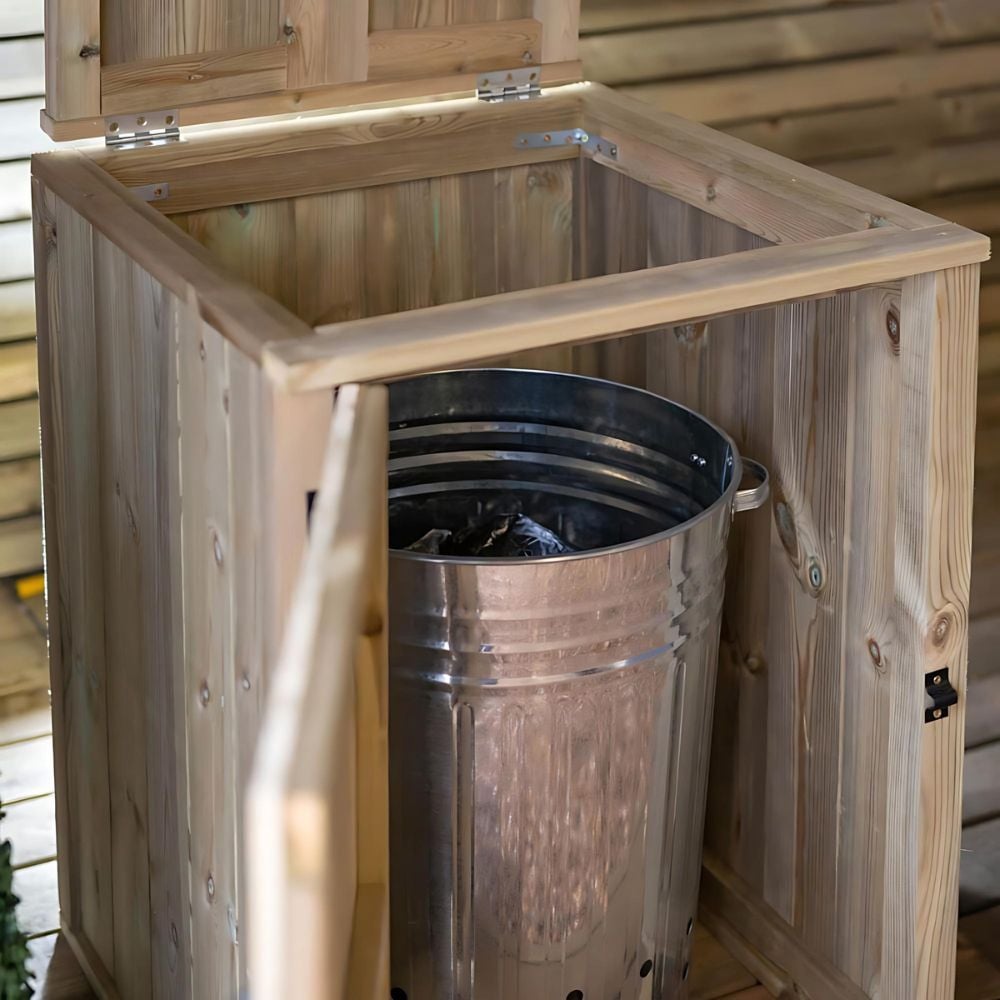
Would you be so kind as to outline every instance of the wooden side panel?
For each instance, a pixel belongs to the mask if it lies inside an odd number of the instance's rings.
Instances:
[[[744,452],[767,463],[774,479],[770,519],[762,512],[736,517],[731,538],[706,835],[705,907],[711,920],[721,918],[758,952],[755,970],[770,986],[821,996],[947,996],[951,980],[954,897],[957,879],[959,737],[950,749],[946,730],[923,727],[923,676],[936,666],[961,663],[967,598],[969,487],[973,393],[931,390],[939,377],[970,387],[974,369],[974,280],[964,272],[944,272],[907,305],[898,284],[865,288],[830,298],[726,317],[648,335],[649,386],[704,412],[731,432]],[[655,192],[650,195],[650,263],[661,264],[751,248],[756,238]],[[904,486],[911,461],[925,471],[914,486]],[[938,527],[911,526],[922,508]],[[915,326],[914,358],[907,359],[907,330]],[[950,521],[937,512],[939,503],[954,504]],[[922,433],[922,459],[909,441]],[[899,606],[918,600],[920,613]],[[935,625],[944,638],[934,646]]]
[[[59,850],[60,900],[63,921],[79,934],[87,937],[106,969],[114,969],[115,958],[112,916],[112,857],[106,668],[103,596],[105,576],[101,547],[97,351],[93,294],[93,235],[89,226],[36,181],[35,196],[39,366],[44,463],[45,550]]]
[[[311,325],[386,314],[571,280],[573,273],[574,160],[561,161],[404,182],[398,184],[213,209],[172,216],[173,221],[206,246],[230,272],[268,293]],[[564,348],[527,362],[563,368],[571,364],[571,349]]]
[[[234,996],[238,987],[237,927],[236,820],[237,711],[235,687],[233,590],[238,569],[231,539],[232,502],[229,481],[229,369],[226,343],[216,331],[199,321],[193,311],[178,328],[178,357],[183,575],[185,692],[187,719],[187,757],[189,766],[191,922],[195,996]]]
[[[101,236],[94,236],[94,258],[99,397],[101,536],[105,576],[104,593],[105,650],[108,681],[108,745],[110,762],[115,978],[123,997],[183,995],[188,989],[186,824],[182,734],[183,704],[178,702],[176,675],[181,651],[173,605],[178,574],[176,472],[173,457],[177,433],[176,394],[173,390],[173,334],[175,299],[116,247]]]

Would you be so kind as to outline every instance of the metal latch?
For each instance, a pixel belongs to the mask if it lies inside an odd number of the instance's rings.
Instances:
[[[106,146],[117,149],[128,149],[160,145],[180,140],[180,120],[178,110],[170,110],[105,117],[105,140]]]
[[[515,69],[488,72],[479,77],[477,88],[477,99],[488,102],[495,102],[531,99],[540,96],[540,67],[524,67]]]
[[[949,681],[949,669],[945,667],[925,675],[925,686],[926,692],[932,703],[925,710],[925,723],[930,723],[948,717],[950,707],[956,705],[958,701],[958,693]]]
[[[514,143],[517,148],[538,148],[565,144],[578,145],[595,154],[600,154],[612,160],[617,160],[619,151],[617,144],[579,128],[554,131],[540,133],[523,133],[518,136]]]

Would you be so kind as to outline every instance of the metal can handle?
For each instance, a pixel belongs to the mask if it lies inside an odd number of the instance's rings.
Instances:
[[[761,463],[742,457],[742,465],[744,474],[749,474],[758,480],[757,485],[749,488],[737,490],[734,499],[734,512],[753,510],[761,507],[768,498],[770,492],[768,471]]]

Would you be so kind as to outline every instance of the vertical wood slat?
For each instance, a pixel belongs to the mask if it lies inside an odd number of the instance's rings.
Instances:
[[[953,995],[954,982],[961,785],[968,632],[967,612],[971,555],[971,511],[977,351],[978,265],[909,278],[904,282],[900,332],[905,392],[901,414],[900,451],[907,459],[900,475],[896,537],[896,603],[901,675],[897,681],[899,707],[911,724],[895,733],[890,768],[888,835],[897,846],[886,867],[886,899],[891,908],[884,943],[884,989],[926,1000]],[[951,680],[961,699],[946,719],[914,726],[911,720],[923,718],[925,673],[948,666]]]
[[[226,344],[221,335],[199,319],[196,307],[190,306],[178,328],[178,357],[184,646],[189,803],[191,928],[194,996],[235,996],[238,982],[236,853],[236,709],[234,673],[234,618],[232,592],[235,574],[241,571],[231,544],[232,499],[230,492],[229,370]]]
[[[58,118],[93,117],[101,114],[101,0],[45,0],[45,59],[46,107],[50,115]]]
[[[580,0],[534,0],[534,17],[543,24],[542,63],[577,60],[578,56]]]
[[[368,50],[369,12],[367,0],[339,0],[335,4],[323,0],[283,0],[282,29],[289,46],[288,88],[298,88],[366,80],[368,75]]]
[[[108,680],[108,738],[111,784],[111,832],[116,980],[123,995],[171,996],[188,990],[187,879],[183,724],[176,673],[180,654],[173,590],[179,571],[176,546],[177,508],[169,493],[177,471],[172,457],[177,435],[176,393],[172,388],[173,299],[157,282],[102,236],[94,236],[95,312],[97,318],[101,495],[101,533],[105,571],[105,633]]]
[[[576,258],[573,268],[574,279],[633,271],[647,266],[649,189],[620,173],[603,169],[589,159],[581,159],[576,165],[576,187],[573,207],[575,231],[573,239]],[[573,370],[580,374],[606,378],[641,387],[647,385],[646,336],[638,335],[572,347]]]
[[[895,486],[899,478],[900,453],[889,415],[899,412],[902,383],[898,343],[895,339],[900,312],[901,286],[897,283],[853,292],[847,384],[851,411],[848,430],[847,533],[852,541],[844,554],[845,612],[845,671],[843,684],[836,921],[833,956],[837,966],[868,991],[880,980],[886,854],[893,846],[885,837],[890,711],[890,672],[906,668],[894,656],[893,600],[895,508]]]
[[[94,320],[92,231],[88,225],[36,181],[33,185],[35,219],[41,421],[46,473],[44,477],[47,592],[58,840],[63,863],[59,867],[61,909],[64,922],[89,941],[107,970],[115,968],[112,923],[112,869],[103,600],[104,578],[101,550],[96,351]],[[73,269],[60,264],[72,259]]]

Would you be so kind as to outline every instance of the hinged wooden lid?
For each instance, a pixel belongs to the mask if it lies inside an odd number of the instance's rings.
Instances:
[[[544,85],[580,79],[577,51],[579,0],[189,0],[46,0],[46,105],[42,125],[55,140],[105,134],[105,119],[175,111],[181,125],[239,119],[474,91],[481,73],[537,66]]]

